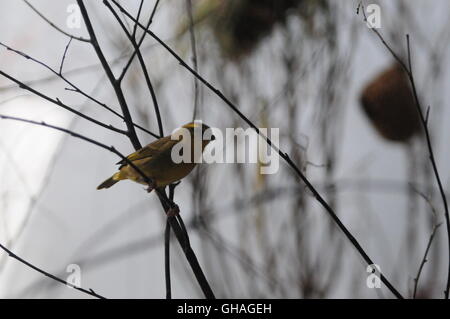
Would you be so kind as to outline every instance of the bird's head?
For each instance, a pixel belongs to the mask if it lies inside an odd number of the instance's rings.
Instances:
[[[193,139],[197,136],[202,139],[202,148],[206,147],[206,146],[210,141],[215,140],[215,136],[210,132],[204,133],[208,130],[210,130],[209,126],[200,121],[195,121],[184,125],[182,128],[188,129]]]

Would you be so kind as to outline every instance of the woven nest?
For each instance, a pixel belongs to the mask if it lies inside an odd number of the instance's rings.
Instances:
[[[409,81],[405,72],[399,65],[395,64],[377,76],[369,83],[363,91],[361,97],[361,104],[363,110],[379,134],[384,138],[391,141],[406,142],[420,132],[420,120],[415,103],[413,93]]]

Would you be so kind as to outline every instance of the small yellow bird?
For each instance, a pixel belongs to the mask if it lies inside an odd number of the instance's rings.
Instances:
[[[116,164],[120,164],[119,171],[106,180],[97,187],[98,190],[108,188],[122,180],[128,179],[147,186],[150,193],[153,189],[166,186],[180,180],[186,176],[193,170],[196,165],[194,154],[195,143],[201,143],[201,153],[210,141],[216,139],[212,134],[210,140],[204,139],[204,132],[210,127],[200,122],[192,122],[183,126],[172,135],[176,136],[180,129],[187,129],[190,137],[191,153],[191,160],[188,162],[175,163],[172,158],[172,150],[174,146],[182,141],[183,136],[173,140],[171,135],[160,138],[128,156],[127,159],[131,162],[152,180],[153,184],[149,186],[145,181],[142,175],[124,160],[120,161]],[[198,133],[193,132],[198,129]],[[201,140],[197,141],[196,138]]]

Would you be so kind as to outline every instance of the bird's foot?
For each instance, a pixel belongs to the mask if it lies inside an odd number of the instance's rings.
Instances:
[[[174,217],[178,215],[179,215],[180,210],[178,206],[178,205],[175,204],[173,207],[169,208],[169,209],[166,213],[167,217]]]
[[[146,189],[148,193],[152,192],[155,188],[156,190],[156,186],[155,182],[152,181],[151,184],[148,185],[147,189]]]

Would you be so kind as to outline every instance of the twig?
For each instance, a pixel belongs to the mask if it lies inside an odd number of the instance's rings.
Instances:
[[[59,73],[51,67],[45,63],[23,52],[13,48],[1,42],[0,41],[0,46],[4,47],[8,50],[13,52],[23,57],[40,65],[45,68],[49,71],[72,87],[72,89],[66,87],[66,90],[70,90],[80,94],[85,97],[111,112],[122,119],[125,117],[119,113],[115,111],[104,103],[99,101],[90,94],[87,93],[82,90],[72,82],[67,79],[61,72],[61,67]],[[67,106],[66,109],[86,119],[104,127],[111,129],[112,125],[106,126],[100,122],[81,113],[75,113],[73,109]],[[148,130],[137,124],[133,123],[133,127],[134,126],[140,129],[153,137],[158,138],[158,135]],[[19,84],[19,87],[23,88],[28,90],[29,86],[23,82],[20,82],[14,79],[14,80],[10,79],[15,83]],[[114,129],[115,131],[125,135],[128,135],[126,131],[122,130],[117,131]]]
[[[128,61],[122,71],[119,77],[118,76],[118,80],[120,83],[123,79],[129,68],[130,67],[133,60],[136,55],[136,50],[134,50]],[[150,16],[150,18],[147,24],[148,29],[153,21],[153,18],[155,14],[160,0],[157,0]],[[139,49],[142,43],[146,35],[144,31],[139,41],[138,42],[138,47]],[[135,23],[135,28],[137,28],[137,23]],[[135,20],[138,21],[138,19]]]
[[[0,114],[0,119],[10,120],[28,123],[30,124],[47,127],[56,130],[69,134],[74,137],[78,138],[95,145],[107,150],[117,155],[141,175],[146,183],[151,184],[152,182],[150,178],[146,176],[147,175],[125,156],[114,148],[113,146],[108,146],[91,138],[85,136],[68,129],[53,125],[47,123],[43,121],[37,121],[11,116]]]
[[[270,147],[276,151],[279,155],[294,171],[297,175],[305,184],[319,203],[325,210],[360,254],[368,265],[375,264],[367,254],[357,240],[344,225],[334,211],[297,166],[293,163],[288,154],[282,151],[267,137],[262,134],[256,125],[252,122],[227,98],[217,89],[193,69],[163,41],[150,30],[147,29],[130,15],[116,0],[111,1],[121,10],[141,28],[146,32],[165,48],[178,62],[212,91],[221,99],[242,119],[263,138]],[[380,273],[380,279],[393,294],[398,298],[403,298],[402,296],[383,274]]]
[[[84,20],[87,29],[91,39],[90,43],[91,43],[98,57],[109,80],[114,90],[123,113],[125,123],[127,127],[130,140],[136,150],[140,149],[142,146],[137,136],[134,126],[132,125],[133,121],[127,104],[123,93],[120,86],[120,82],[117,81],[102,51],[100,47],[97,39],[86,8],[82,0],[77,0],[77,2]]]
[[[145,0],[141,0],[140,3],[138,10],[137,17],[136,15],[136,20],[139,21],[143,5],[144,1]],[[137,25],[138,24],[134,24],[133,29],[132,35],[134,39],[136,39]]]
[[[380,32],[374,28],[370,28],[375,33],[382,43],[388,50],[406,73],[409,79],[413,93],[416,107],[424,132],[429,155],[429,159],[432,166],[444,207],[447,232],[448,246],[448,271],[446,287],[444,294],[445,299],[449,299],[450,281],[450,218],[447,200],[435,159],[433,148],[427,122],[428,116],[425,117],[421,106],[416,87],[412,68],[410,42],[409,35],[406,35],[407,49],[407,55],[408,65],[399,57],[384,39]],[[367,21],[364,5],[361,2],[359,5],[362,9],[364,20]]]
[[[434,238],[438,229],[442,224],[438,224],[434,226],[430,236],[429,239],[424,255],[420,264],[419,269],[415,278],[414,279],[414,284],[413,299],[416,299],[416,295],[419,281],[420,277],[421,274],[425,264],[428,260],[427,259],[428,254],[432,244]]]
[[[433,216],[433,223],[434,225],[431,233],[429,239],[424,255],[419,266],[418,272],[415,278],[414,277],[414,282],[413,299],[416,299],[416,295],[418,287],[418,283],[423,269],[425,264],[428,260],[427,257],[437,230],[442,224],[442,223],[437,224],[436,220],[438,218],[436,210],[433,205],[430,198],[420,191],[413,185],[410,185],[411,189],[421,197],[425,200],[429,207]]]
[[[68,42],[65,48],[61,62],[59,70],[59,74],[61,75],[62,73],[63,67],[65,60],[68,49],[73,39],[72,37],[71,37]]]
[[[52,27],[56,30],[65,35],[71,38],[75,39],[79,41],[86,42],[90,42],[90,40],[82,37],[78,37],[68,33],[57,26],[51,21],[47,18],[39,11],[26,0],[23,0],[25,3],[27,5],[36,13],[46,22]]]
[[[190,0],[186,0],[187,11],[189,18],[189,28],[191,45],[193,66],[195,71],[198,72],[198,63],[196,43],[194,24],[192,5],[192,1]],[[198,80],[195,76],[194,79],[194,101],[193,120],[195,120],[197,115],[199,94],[199,89]]]
[[[45,276],[65,285],[66,285],[79,291],[94,297],[101,299],[106,299],[106,298],[96,293],[91,289],[87,290],[85,289],[72,284],[43,270],[27,261],[22,258],[11,251],[0,243],[0,248],[5,251],[8,255],[23,264],[44,275]]]
[[[168,221],[187,259],[202,290],[204,294],[207,299],[215,299],[215,296],[201,268],[196,256],[189,243],[186,239],[186,233],[179,224],[177,218],[173,217],[168,217]],[[170,209],[170,207],[164,198],[165,194],[157,189],[157,194],[166,212]],[[178,216],[182,221],[181,216]]]
[[[71,112],[79,116],[100,126],[118,133],[125,135],[127,135],[127,132],[117,128],[111,125],[106,124],[84,114],[72,108],[61,102],[61,100],[57,98],[55,99],[51,98],[40,92],[28,86],[22,82],[18,80],[4,72],[0,70],[0,74],[6,78],[19,85],[19,87],[28,91],[42,98]]]
[[[93,64],[74,68],[68,71],[65,71],[65,75],[80,74],[86,71],[92,71],[96,69],[101,68],[101,63],[95,63]],[[52,81],[56,79],[61,78],[57,75],[52,75],[48,76],[37,79],[24,82],[28,85],[37,84],[41,84]],[[109,62],[111,65],[115,65],[125,58],[129,58],[125,51],[118,56],[114,58]],[[0,92],[10,90],[17,87],[14,85],[0,86]],[[153,48],[159,44],[153,44],[143,47],[147,50]]]
[[[165,233],[164,237],[165,239],[164,243],[165,247],[165,272],[166,292],[166,299],[171,299],[171,285],[170,264],[170,224],[168,220],[166,222]]]
[[[117,14],[107,0],[102,1],[108,9],[109,9],[116,19],[129,40],[132,44],[139,61],[146,83],[151,95],[157,120],[160,137],[164,137],[164,132],[160,112],[159,107],[154,89],[148,73],[146,65],[139,48],[135,40],[131,34],[130,34],[118,15]],[[151,18],[148,23],[151,24]]]

